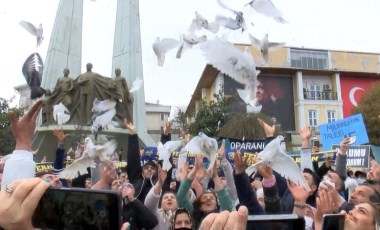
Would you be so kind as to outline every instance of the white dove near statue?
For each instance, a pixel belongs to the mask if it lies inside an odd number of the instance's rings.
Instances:
[[[131,93],[136,92],[141,88],[143,84],[143,80],[138,76],[133,82],[132,84],[132,88],[128,91]]]
[[[37,45],[37,47],[41,45],[43,38],[44,40],[43,33],[43,29],[42,24],[38,24],[40,25],[37,27],[31,23],[26,21],[20,21],[19,24],[31,34],[36,37]]]
[[[55,121],[56,121],[58,125],[61,125],[69,121],[70,117],[70,113],[68,109],[60,102],[59,104],[53,106],[53,117]]]
[[[93,104],[92,112],[94,113],[92,117],[93,123],[91,129],[92,132],[95,136],[99,130],[114,128],[114,124],[112,120],[116,113],[116,101],[111,100],[107,99],[107,100],[100,101],[96,98],[95,97]]]
[[[299,167],[295,162],[293,158],[288,155],[285,151],[285,139],[282,135],[278,136],[265,146],[265,147],[257,156],[258,162],[248,167],[245,171],[249,176],[256,171],[260,166],[265,165],[269,166],[283,177],[289,180],[294,183],[298,184],[304,187],[307,191],[311,191],[309,186],[302,173]]]
[[[187,150],[191,153],[198,154],[205,154],[207,157],[209,161],[209,169],[212,168],[216,160],[216,156],[218,149],[218,145],[216,139],[208,137],[207,135],[201,132],[196,136],[194,137],[186,144],[185,149]]]
[[[159,155],[159,160],[161,160],[163,161],[162,168],[164,170],[170,170],[172,166],[172,165],[169,160],[172,152],[182,145],[182,140],[177,140],[179,141],[169,141],[164,144],[163,144],[160,142],[158,143],[157,148]]]
[[[70,165],[65,169],[59,173],[59,178],[77,178],[78,174],[82,175],[87,173],[87,167],[94,167],[95,159],[98,158],[101,162],[111,160],[107,156],[115,152],[117,145],[114,140],[107,142],[101,145],[94,145],[90,137],[85,137],[85,148],[82,157],[76,160]]]

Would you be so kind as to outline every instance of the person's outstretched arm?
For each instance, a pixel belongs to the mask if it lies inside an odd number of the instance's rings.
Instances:
[[[33,178],[35,175],[35,169],[36,165],[33,159],[33,154],[31,151],[32,140],[36,126],[36,119],[43,105],[43,101],[40,100],[35,103],[27,113],[18,121],[15,112],[9,112],[8,115],[11,125],[12,133],[16,141],[15,149],[12,154],[10,158],[6,162],[4,166],[3,176],[1,185],[2,191],[6,185],[10,184],[17,179],[28,178]]]
[[[139,141],[138,136],[136,133],[136,129],[134,125],[130,122],[128,122],[125,118],[124,123],[125,127],[129,130],[129,135],[127,159],[127,171],[128,177],[132,184],[133,183],[134,183],[137,178],[142,174],[141,162],[140,162]]]

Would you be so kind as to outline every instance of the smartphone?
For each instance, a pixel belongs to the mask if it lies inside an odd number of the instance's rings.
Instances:
[[[349,139],[349,145],[354,144],[356,141],[356,136],[351,136]]]
[[[121,206],[122,202],[119,193],[109,190],[93,190],[81,188],[49,188],[42,197],[33,215],[32,220],[34,228],[49,229],[92,229],[97,230],[99,229],[112,230],[121,228]]]
[[[340,214],[324,214],[323,217],[322,226],[322,230],[343,230],[344,228],[344,224],[345,216]]]
[[[256,230],[267,229],[271,230],[273,229],[286,230],[301,229],[305,229],[305,222],[304,218],[295,214],[281,214],[277,215],[252,215],[248,216],[248,218],[247,229],[252,230]]]

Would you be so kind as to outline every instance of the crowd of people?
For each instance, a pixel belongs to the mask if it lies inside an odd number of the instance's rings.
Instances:
[[[349,138],[341,140],[335,160],[321,163],[312,162],[311,153],[320,151],[316,148],[310,148],[311,130],[309,126],[299,130],[302,143],[300,171],[310,187],[310,192],[302,186],[286,180],[268,165],[261,166],[254,176],[246,174],[247,160],[242,154],[235,153],[233,165],[226,158],[224,143],[217,151],[221,157],[212,167],[204,168],[203,155],[196,155],[193,165],[186,163],[179,167],[177,158],[171,157],[172,168],[168,171],[161,168],[159,161],[142,158],[136,128],[131,122],[125,119],[124,126],[129,131],[126,167],[125,171],[118,170],[113,161],[98,162],[96,168],[88,168],[88,174],[80,175],[76,178],[58,178],[59,173],[64,167],[65,153],[64,145],[66,136],[62,130],[56,130],[53,134],[58,139],[53,171],[36,175],[31,146],[37,116],[44,102],[38,100],[24,117],[18,120],[13,112],[9,114],[13,134],[16,140],[16,147],[10,158],[1,166],[0,217],[0,226],[4,229],[33,229],[32,216],[44,192],[50,187],[79,187],[100,190],[113,190],[120,195],[122,203],[120,213],[123,224],[122,229],[154,229],[158,230],[177,229],[269,229],[264,225],[247,220],[249,215],[296,214],[304,219],[305,229],[322,230],[324,214],[340,214],[344,216],[344,229],[361,229],[376,230],[380,229],[380,165],[375,159],[371,159],[371,166],[367,173],[349,171],[346,166]],[[267,136],[266,144],[274,139],[275,127],[259,121]],[[171,140],[171,123],[166,123],[160,140],[163,144]]]

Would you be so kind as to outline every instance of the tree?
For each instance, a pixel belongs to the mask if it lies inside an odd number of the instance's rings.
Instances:
[[[15,140],[13,136],[11,131],[10,124],[7,114],[11,111],[15,111],[17,118],[18,118],[24,115],[24,111],[23,109],[15,108],[17,107],[10,108],[10,104],[14,98],[14,97],[9,100],[2,98],[0,98],[0,141],[0,154],[6,154],[10,153],[14,150],[15,146]]]
[[[199,132],[202,132],[209,136],[216,136],[219,130],[224,124],[226,119],[225,115],[227,112],[229,107],[228,103],[228,99],[225,98],[223,94],[223,88],[218,93],[213,95],[214,99],[209,102],[202,100],[200,104],[199,109],[196,114],[186,114],[187,117],[195,116],[195,121],[188,126],[188,131],[193,135],[198,135]]]
[[[352,110],[352,114],[356,114],[361,113],[365,122],[366,127],[369,138],[370,143],[376,145],[380,145],[380,120],[378,116],[380,113],[380,102],[378,101],[380,97],[380,82],[375,84],[370,88],[366,92],[361,98],[360,102],[357,107]]]

